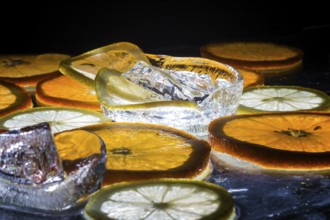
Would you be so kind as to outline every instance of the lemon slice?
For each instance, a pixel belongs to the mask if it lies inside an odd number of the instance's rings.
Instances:
[[[149,124],[135,123],[130,123],[110,122],[101,124],[88,126],[81,129],[95,133],[99,135],[106,145],[107,153],[106,173],[104,179],[104,185],[116,182],[155,178],[166,177],[202,179],[207,178],[211,170],[211,165],[209,162],[210,147],[208,143],[184,132],[170,127]]]
[[[86,205],[84,215],[88,219],[119,219],[126,220],[143,219],[187,219],[185,220],[194,219],[235,219],[235,211],[231,195],[223,188],[217,185],[205,182],[188,180],[159,179],[159,180],[129,183],[115,184],[102,189],[95,193]]]
[[[19,110],[31,108],[33,107],[32,101],[28,93],[22,88],[12,83],[8,82],[0,81],[0,117],[5,115],[16,111]]]
[[[29,88],[34,87],[39,80],[43,79],[58,73],[59,62],[70,57],[68,55],[52,53],[46,53],[48,54],[30,55],[6,55],[0,56],[0,78],[2,78],[12,82],[20,86]]]
[[[108,121],[108,118],[102,114],[94,111],[72,108],[41,107],[37,107],[32,109],[17,111],[0,118],[0,129],[5,130],[15,128],[19,128],[32,125],[43,122],[47,122],[50,124],[53,134],[61,131],[68,130],[80,127],[103,122]]]
[[[259,87],[254,87],[246,88],[243,92],[241,98],[238,113],[245,113],[268,112],[294,111],[307,110],[323,110],[327,108],[330,103],[330,99],[328,95],[321,91],[309,88],[296,86],[263,86]]]
[[[209,126],[209,139],[213,150],[212,157],[216,161],[223,164],[228,162],[235,167],[239,167],[243,164],[243,169],[249,169],[270,172],[325,172],[330,172],[330,113],[320,112],[283,112],[279,113],[265,113],[238,115],[220,118],[211,122]],[[246,164],[240,162],[240,161],[249,162]],[[232,160],[237,157],[240,160]]]
[[[98,111],[101,111],[100,103],[96,94],[95,90],[83,84],[78,82],[67,76],[63,75],[52,77],[41,81],[37,84],[36,89],[35,95],[36,103],[40,106],[50,106],[65,107],[80,108]]]
[[[148,59],[143,52],[139,47],[131,43],[127,42],[121,42],[117,43],[111,44],[110,45],[95,49],[75,57],[64,60],[61,62],[59,70],[63,73],[75,79],[80,81],[85,84],[92,87],[94,86],[94,80],[98,72],[101,68],[106,67],[110,69],[114,69],[120,72],[126,72],[138,61],[143,61],[149,63]]]

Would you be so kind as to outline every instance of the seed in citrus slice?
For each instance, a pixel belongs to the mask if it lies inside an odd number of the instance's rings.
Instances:
[[[47,122],[50,124],[53,134],[61,131],[68,130],[80,127],[104,122],[109,119],[101,113],[95,111],[73,108],[49,107],[37,107],[32,109],[17,111],[0,118],[0,129],[5,130],[15,128],[19,128],[43,122]]]
[[[205,45],[200,49],[202,58],[203,57],[211,59],[231,65],[234,67],[258,71],[266,76],[276,75],[296,72],[302,67],[303,52],[299,49],[285,45],[266,42],[223,42],[221,43],[213,43]]]
[[[5,115],[16,111],[19,110],[31,108],[33,107],[32,101],[28,93],[22,88],[12,83],[8,82],[0,81],[0,117],[4,116]]]
[[[87,109],[97,111],[101,111],[100,104],[96,94],[95,90],[89,87],[84,84],[78,82],[67,76],[63,75],[52,77],[41,81],[37,84],[36,89],[35,96],[38,106],[46,106],[69,107]]]
[[[260,86],[264,84],[264,76],[261,74],[251,70],[242,69],[236,68],[243,76],[244,80],[244,88],[250,87],[253,86]]]
[[[93,87],[94,85],[94,80],[97,74],[100,69],[105,67],[110,69],[114,69],[120,72],[125,72],[129,70],[136,62],[141,60],[148,63],[150,62],[143,52],[139,47],[131,43],[127,42],[119,42],[117,43],[111,44],[82,54],[78,56],[64,60],[60,65],[60,70],[62,73],[82,82],[87,85]]]
[[[157,125],[138,123],[130,123],[111,122],[101,124],[88,126],[81,129],[93,132],[99,135],[106,145],[107,153],[106,174],[104,180],[104,185],[116,182],[155,178],[166,177],[204,179],[210,174],[211,168],[209,161],[210,146],[206,141],[197,139],[197,138],[182,131],[170,127]]]
[[[226,157],[237,158],[253,165],[252,167],[267,172],[330,172],[330,113],[314,112],[284,112],[282,113],[264,113],[245,115],[238,115],[225,117],[217,119],[211,122],[209,126],[209,139],[213,150],[212,156],[218,164],[226,162]],[[232,165],[238,166],[239,162]]]
[[[84,216],[88,219],[120,219],[124,220],[145,219],[199,219],[235,219],[236,214],[232,197],[225,189],[217,185],[201,181],[178,179],[159,179],[151,181],[146,181],[114,184],[101,189],[93,195],[87,204],[84,211]]]
[[[306,110],[322,110],[327,109],[330,103],[330,97],[325,93],[321,91],[309,88],[296,86],[261,86],[259,87],[254,87],[246,88],[243,92],[240,102],[238,113],[246,113],[269,112],[295,111]]]
[[[0,56],[0,77],[16,84],[23,87],[28,87],[31,89],[33,89],[37,83],[39,81],[55,74],[58,74],[58,68],[61,61],[70,57],[68,55],[52,53],[47,54],[33,55],[6,55]]]

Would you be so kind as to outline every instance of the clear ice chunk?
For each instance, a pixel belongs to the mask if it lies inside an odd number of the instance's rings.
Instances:
[[[176,71],[163,69],[151,66],[144,62],[140,61],[129,71],[122,75],[127,78],[133,82],[162,96],[164,100],[177,100],[190,101],[194,102],[198,104],[202,102],[214,89],[211,78],[208,74],[198,74],[193,72],[185,71]]]
[[[99,141],[98,146],[89,146],[100,149],[97,152],[73,162],[70,166],[70,172],[65,172],[65,167],[62,168],[62,162],[58,155],[50,127],[47,123],[42,123],[36,125],[0,133],[0,151],[1,155],[0,159],[1,163],[0,178],[0,206],[9,207],[24,207],[26,210],[30,208],[37,212],[37,210],[46,211],[59,211],[71,209],[85,202],[88,195],[101,187],[102,182],[105,169],[106,155],[105,146],[102,140],[97,136]],[[75,131],[65,131],[69,133]],[[90,133],[92,136],[97,134]],[[38,178],[36,180],[36,173]]]
[[[44,123],[38,125],[20,129],[13,129],[8,132],[0,134],[0,171],[8,176],[13,181],[23,184],[36,184],[49,183],[63,180],[63,176],[64,174],[62,165],[48,124]]]

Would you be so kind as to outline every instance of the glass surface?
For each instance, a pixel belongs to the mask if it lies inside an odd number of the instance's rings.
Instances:
[[[206,139],[207,133],[207,127],[210,121],[218,117],[230,115],[236,112],[243,87],[243,80],[242,75],[230,66],[209,60],[200,58],[182,58],[178,57],[149,55],[149,58],[154,66],[148,64],[140,61],[127,72],[122,74],[125,78],[149,91],[151,94],[152,99],[130,103],[130,106],[135,105],[140,107],[128,107],[126,98],[121,100],[116,96],[116,105],[113,105],[114,100],[110,100],[106,103],[103,102],[103,111],[108,117],[114,121],[123,122],[140,122],[166,125],[180,129],[197,136]],[[182,102],[178,105],[175,101],[185,101],[187,105]],[[157,102],[157,106],[151,106],[151,104]],[[121,86],[117,84],[113,86]],[[128,91],[127,84],[125,84]]]

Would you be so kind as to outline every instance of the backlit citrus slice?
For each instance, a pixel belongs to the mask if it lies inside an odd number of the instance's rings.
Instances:
[[[37,82],[48,77],[58,73],[59,64],[63,60],[69,58],[69,55],[50,53],[49,54],[31,55],[4,55],[0,56],[0,78],[2,78],[12,82],[20,86],[30,88],[35,86]]]
[[[277,75],[281,73],[289,73],[296,72],[302,65],[303,53],[300,49],[284,45],[267,42],[223,42],[221,43],[212,43],[201,47],[201,56],[231,65],[234,67],[258,71],[267,75],[268,76],[273,74]]]
[[[32,101],[28,93],[22,88],[12,83],[8,82],[0,81],[0,117],[18,110],[26,109],[34,107],[33,106]]]
[[[43,80],[38,83],[36,87],[35,97],[37,102],[38,106],[46,106],[69,107],[80,108],[93,110],[97,111],[101,111],[100,103],[96,94],[95,90],[89,87],[84,84],[78,82],[69,77],[64,75],[60,75]]]
[[[111,44],[110,45],[95,49],[75,57],[64,60],[60,65],[60,70],[62,73],[82,82],[89,86],[94,87],[94,80],[99,70],[104,67],[111,69],[114,69],[120,72],[125,72],[129,70],[136,62],[141,60],[145,62],[149,63],[148,59],[143,52],[139,47],[131,43],[127,42],[121,42],[117,43]]]
[[[220,163],[224,163],[229,157],[235,163],[234,166],[240,166],[239,160],[232,159],[237,158],[247,162],[252,165],[251,168],[258,168],[267,171],[294,172],[304,172],[308,171],[325,172],[330,172],[330,113],[312,112],[284,112],[282,113],[263,113],[247,115],[238,115],[220,118],[211,122],[209,128],[209,138],[213,151],[213,158]],[[247,169],[248,167],[245,163],[243,168]]]
[[[0,129],[5,130],[15,128],[19,128],[43,122],[48,122],[51,126],[51,128],[54,133],[62,131],[76,128],[93,124],[101,123],[109,120],[108,118],[101,113],[93,111],[81,109],[73,108],[47,107],[38,107],[32,109],[17,111],[0,118]]]
[[[208,143],[184,132],[169,127],[149,124],[110,122],[101,124],[88,126],[82,129],[98,134],[106,144],[107,154],[106,172],[104,180],[104,185],[117,182],[165,177],[205,179],[209,174],[211,170],[209,159],[210,147]]]
[[[254,71],[242,69],[237,68],[238,71],[243,75],[244,81],[244,88],[250,87],[253,86],[259,86],[264,84],[264,76],[261,74]]]
[[[308,110],[322,110],[327,109],[330,103],[330,99],[328,95],[321,91],[309,88],[296,86],[262,86],[258,87],[254,87],[246,88],[243,92],[240,102],[238,113],[246,113],[269,112],[293,111]]]
[[[183,219],[187,220],[210,219],[225,219],[223,220],[235,219],[236,214],[232,197],[225,189],[217,185],[201,181],[186,180],[182,179],[178,180],[170,179],[159,179],[157,180],[115,184],[104,188],[94,194],[86,205],[84,215],[88,219],[111,219],[134,220],[143,219],[147,220],[160,219]]]

